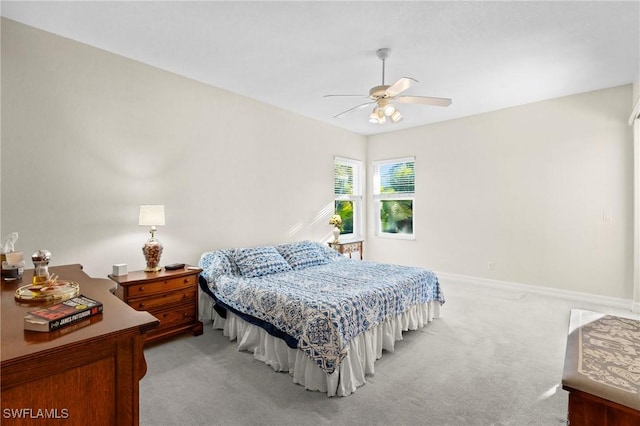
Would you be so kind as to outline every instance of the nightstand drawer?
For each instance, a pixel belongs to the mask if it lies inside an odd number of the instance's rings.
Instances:
[[[119,276],[109,275],[109,277],[118,284],[114,292],[116,296],[135,309],[141,311],[146,311],[155,316],[160,322],[159,327],[148,333],[145,344],[160,341],[189,331],[195,336],[203,334],[203,324],[198,318],[198,277],[202,269],[185,265],[185,268],[176,270],[163,270],[153,273],[145,271],[131,271],[127,275]]]
[[[191,288],[180,291],[176,291],[153,296],[154,297],[136,298],[130,299],[129,304],[137,310],[144,311],[172,304],[192,302],[196,300],[197,291]]]
[[[128,294],[129,298],[145,296],[160,293],[169,292],[173,290],[177,290],[183,288],[194,287],[197,283],[197,277],[193,275],[188,276],[178,277],[164,280],[154,281],[146,283],[135,284],[128,286]]]
[[[160,325],[150,334],[152,335],[158,333],[166,329],[185,323],[192,323],[195,319],[195,306],[191,304],[187,305],[181,305],[171,309],[151,311],[150,313],[156,317],[160,321]]]

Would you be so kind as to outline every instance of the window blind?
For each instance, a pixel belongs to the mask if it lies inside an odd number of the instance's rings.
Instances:
[[[334,164],[334,195],[352,195],[354,192],[354,170],[353,166],[344,163],[340,163],[336,161]]]
[[[378,189],[378,193],[415,193],[415,176],[414,161],[403,161],[405,162],[388,163],[379,165],[379,180],[380,184]]]

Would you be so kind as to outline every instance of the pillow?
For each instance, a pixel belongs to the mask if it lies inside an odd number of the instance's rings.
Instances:
[[[281,272],[291,271],[291,267],[287,262],[280,254],[276,248],[272,246],[248,248],[240,248],[235,250],[234,257],[235,262],[242,276],[249,277],[257,277],[271,274]]]
[[[328,259],[321,247],[317,244],[310,241],[303,241],[294,243],[284,244],[277,246],[277,249],[283,257],[294,270],[320,265],[328,263]]]
[[[350,258],[340,253],[336,250],[328,246],[320,245],[319,246],[320,250],[324,253],[326,257],[328,262],[333,262],[337,261],[350,260]]]
[[[211,286],[215,286],[220,276],[225,275],[240,275],[237,267],[230,257],[232,256],[233,251],[229,249],[222,249],[224,250],[219,250],[203,253],[198,264],[203,270],[201,274]]]

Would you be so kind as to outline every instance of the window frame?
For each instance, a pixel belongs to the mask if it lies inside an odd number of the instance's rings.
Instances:
[[[375,235],[378,237],[402,240],[416,240],[416,216],[415,211],[416,207],[415,186],[416,181],[415,176],[415,165],[416,159],[414,155],[410,157],[404,157],[381,160],[376,160],[372,162],[372,180],[373,184],[372,189],[373,196],[374,218]],[[382,227],[381,214],[382,202],[391,200],[402,201],[411,201],[412,205],[412,233],[399,233],[383,232]],[[391,164],[407,163],[412,162],[414,166],[413,183],[414,188],[413,192],[385,193],[380,193],[381,182],[380,167]]]
[[[353,233],[341,233],[340,237],[346,240],[354,239],[358,239],[362,237],[363,223],[363,196],[364,170],[362,161],[344,157],[334,156],[334,189],[333,210],[335,213],[335,206],[337,201],[349,201],[353,203]],[[353,173],[353,194],[335,194],[335,168],[336,164],[343,164],[352,167]]]

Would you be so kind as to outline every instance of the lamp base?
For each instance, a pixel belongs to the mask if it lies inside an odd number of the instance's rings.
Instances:
[[[162,244],[154,237],[148,239],[142,248],[143,253],[145,257],[147,267],[143,270],[146,272],[157,272],[161,270],[161,267],[159,266],[161,254],[162,254],[163,248]]]

